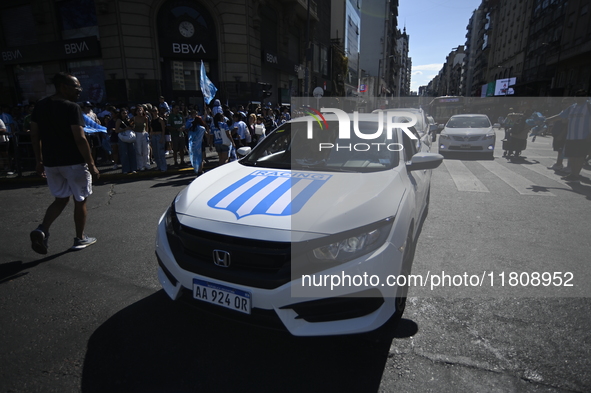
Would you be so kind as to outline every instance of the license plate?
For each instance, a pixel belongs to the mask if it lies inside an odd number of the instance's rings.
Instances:
[[[193,278],[193,297],[196,299],[247,314],[251,314],[251,293],[234,288],[201,280]]]
[[[460,148],[465,149],[470,149],[471,147],[471,145],[469,144],[464,144],[460,145]]]

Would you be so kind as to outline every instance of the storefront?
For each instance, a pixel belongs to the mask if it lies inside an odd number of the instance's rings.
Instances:
[[[219,87],[218,62],[218,52],[216,27],[210,13],[196,2],[183,0],[173,0],[164,4],[158,14],[158,43],[161,60],[162,84],[163,94],[168,101],[183,102],[187,104],[198,105],[201,109],[203,105],[203,96],[200,90],[200,72],[201,60],[204,63],[207,75],[214,84]]]
[[[103,65],[98,34],[97,20],[93,0],[64,0],[55,4],[60,40],[48,42],[39,42],[37,34],[38,22],[33,15],[32,5],[24,5],[3,10],[2,19],[7,47],[0,49],[1,60],[14,87],[10,94],[15,103],[25,104],[36,101],[53,92],[51,77],[57,72],[66,70],[78,77],[84,89],[80,99],[95,102],[103,102],[105,95],[105,85]]]

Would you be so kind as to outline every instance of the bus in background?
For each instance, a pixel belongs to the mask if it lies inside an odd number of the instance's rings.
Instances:
[[[443,125],[448,121],[450,117],[457,114],[468,113],[466,108],[467,98],[460,96],[441,96],[433,99],[430,103],[427,111],[434,119],[436,124]]]

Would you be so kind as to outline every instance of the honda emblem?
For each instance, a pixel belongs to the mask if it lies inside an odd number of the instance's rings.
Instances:
[[[229,267],[231,262],[230,257],[230,253],[226,251],[216,249],[216,250],[213,251],[213,257],[214,263],[216,266],[225,267]]]

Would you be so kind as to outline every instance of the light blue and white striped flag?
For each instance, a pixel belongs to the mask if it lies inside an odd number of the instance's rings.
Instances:
[[[208,104],[212,101],[215,96],[217,89],[208,77],[207,78],[205,67],[203,61],[201,61],[200,81],[201,89],[206,104]]]

